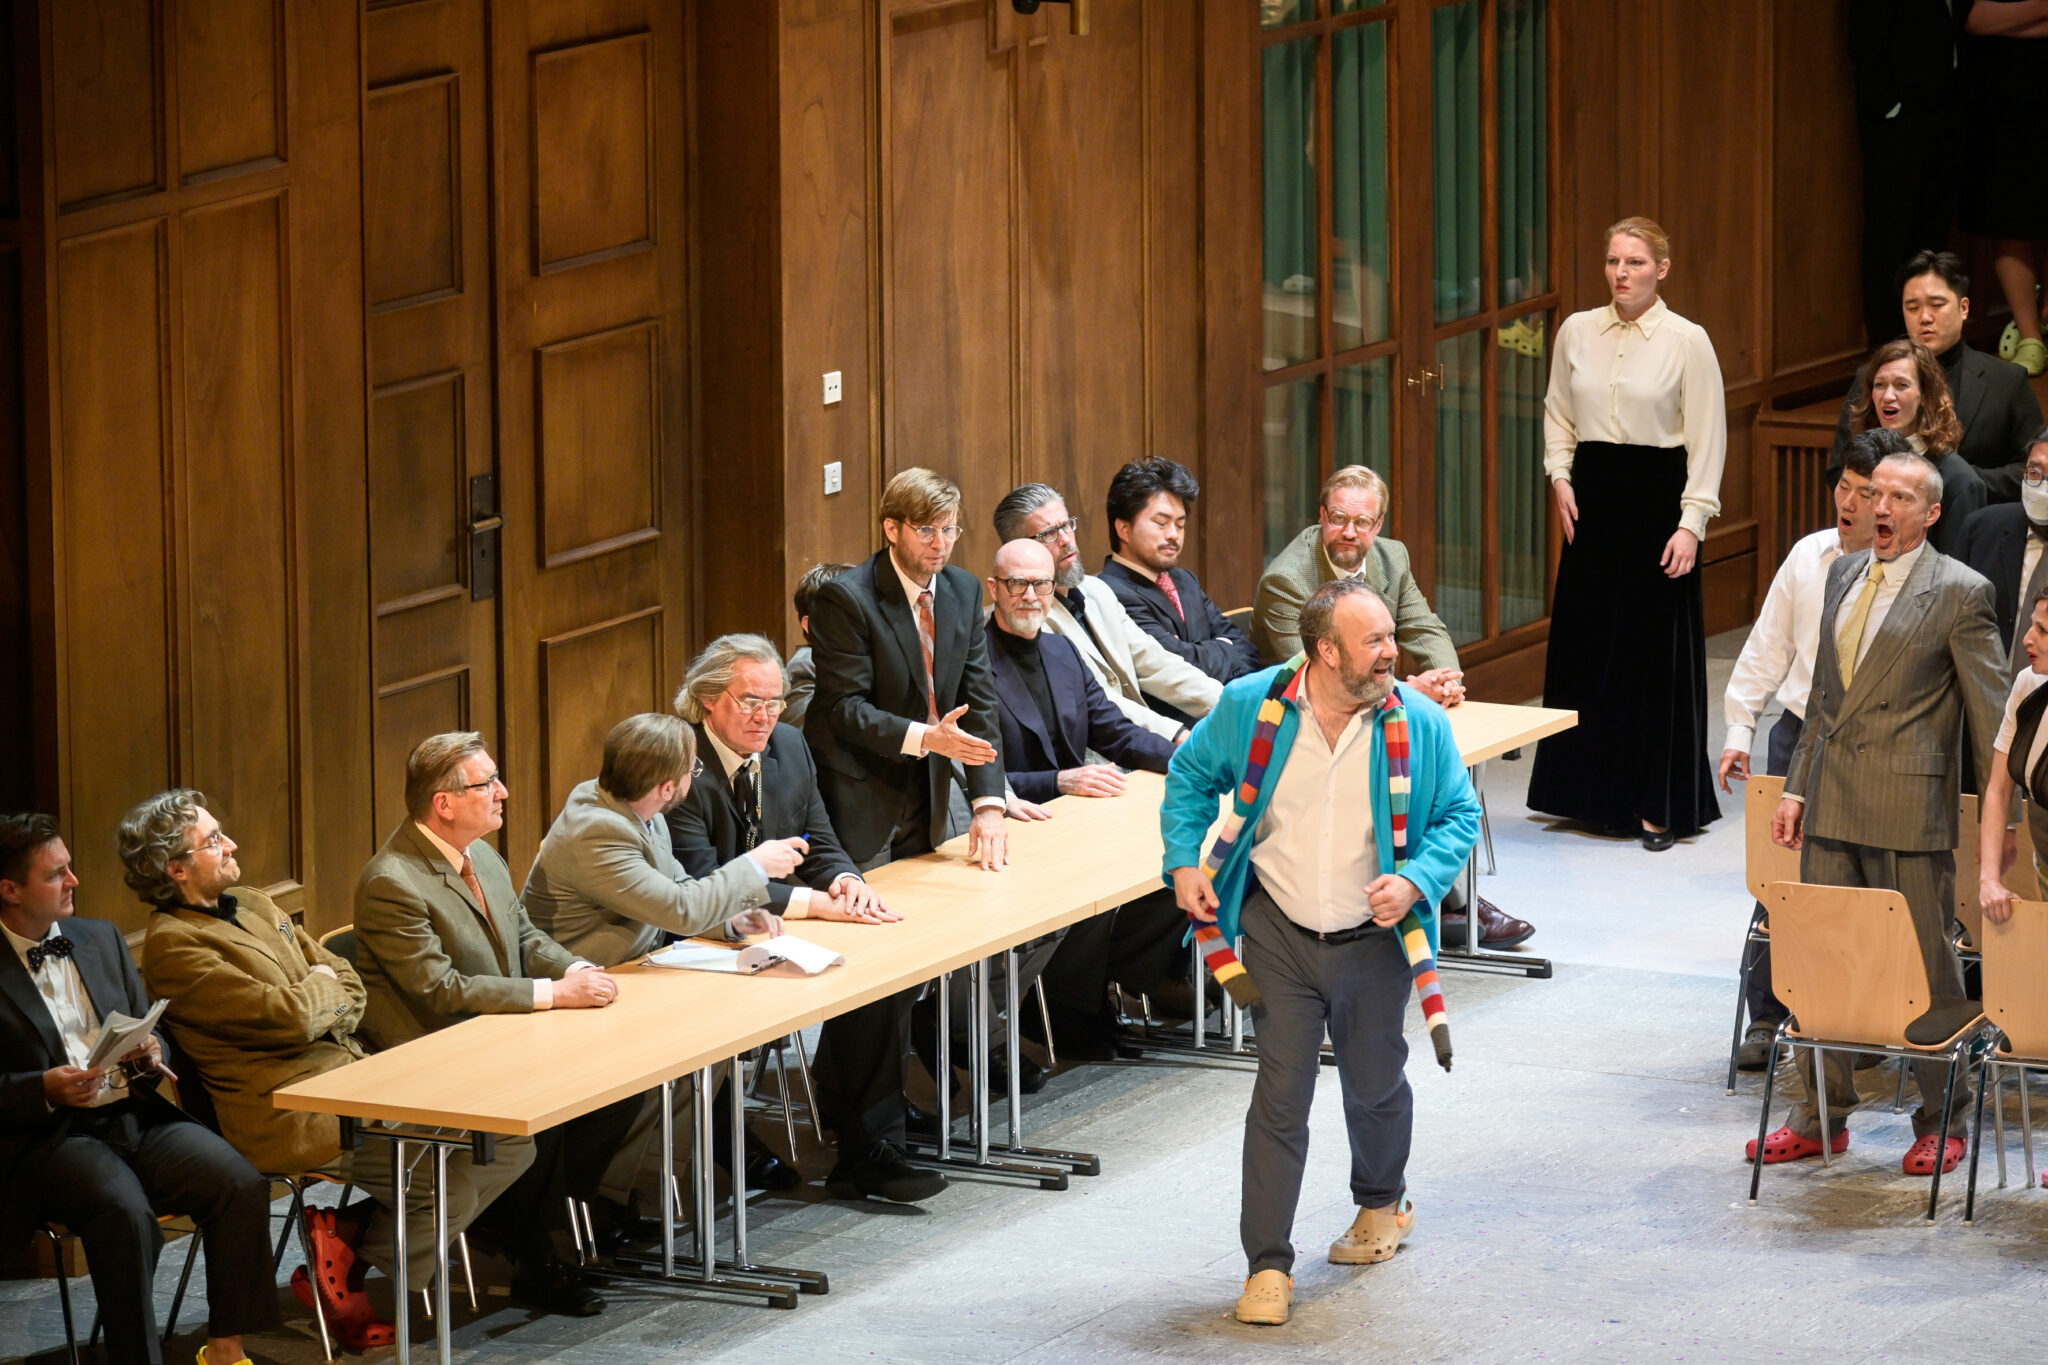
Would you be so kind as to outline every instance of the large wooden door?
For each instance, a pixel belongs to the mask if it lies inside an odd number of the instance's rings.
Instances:
[[[689,506],[685,215],[686,57],[683,7],[654,0],[502,0],[492,12],[498,477],[503,520],[501,768],[513,793],[507,816],[508,855],[520,876],[573,784],[596,775],[605,732],[629,713],[665,709],[691,645]]]

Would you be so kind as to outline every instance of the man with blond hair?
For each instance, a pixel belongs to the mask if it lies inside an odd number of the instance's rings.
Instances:
[[[617,996],[618,982],[601,968],[572,954],[534,926],[515,893],[509,867],[486,837],[501,827],[508,791],[480,733],[455,731],[424,739],[406,760],[406,815],[366,865],[355,889],[357,965],[368,998],[359,1033],[376,1048],[390,1048],[478,1015],[608,1006]],[[473,1225],[493,1235],[514,1262],[513,1295],[532,1306],[573,1317],[601,1313],[605,1303],[551,1242],[551,1234],[564,1226],[565,1195],[595,1202],[602,1174],[632,1123],[641,1101],[635,1096],[536,1135],[536,1161]]]

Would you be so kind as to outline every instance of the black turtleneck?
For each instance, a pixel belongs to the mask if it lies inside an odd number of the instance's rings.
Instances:
[[[160,904],[155,908],[161,911],[174,913],[184,909],[192,909],[215,917],[229,923],[235,923],[237,903],[231,895],[222,893],[217,904],[209,905],[202,905],[179,902],[169,902]]]
[[[1054,742],[1054,762],[1062,769],[1081,766],[1081,756],[1073,751],[1061,727],[1044,668],[1039,637],[1026,638],[1004,630],[999,623],[995,635],[999,647],[1014,664],[1038,710],[1045,729]]]

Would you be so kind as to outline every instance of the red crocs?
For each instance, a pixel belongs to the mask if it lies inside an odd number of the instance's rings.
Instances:
[[[318,1271],[305,1265],[293,1272],[292,1289],[301,1302],[311,1309],[314,1292],[318,1292],[324,1317],[343,1343],[354,1352],[395,1344],[395,1325],[378,1318],[362,1283],[362,1266],[353,1248],[340,1236],[333,1210],[309,1207],[304,1213]]]
[[[1918,1139],[1902,1160],[1902,1170],[1909,1175],[1931,1177],[1934,1173],[1935,1151],[1943,1141],[1941,1134],[1927,1134]],[[1966,1143],[1960,1137],[1947,1137],[1942,1155],[1941,1173],[1946,1174],[1955,1169],[1966,1153]]]
[[[1787,1126],[1782,1126],[1765,1138],[1763,1160],[1764,1164],[1775,1164],[1819,1156],[1822,1149],[1818,1138],[1797,1134]],[[1845,1128],[1836,1133],[1831,1145],[1831,1153],[1838,1155],[1846,1151],[1849,1144],[1848,1132]],[[1745,1160],[1755,1163],[1758,1146],[1755,1140],[1750,1140],[1745,1147]]]

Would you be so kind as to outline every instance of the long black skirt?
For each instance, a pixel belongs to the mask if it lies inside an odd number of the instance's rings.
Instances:
[[[1686,450],[1587,442],[1577,446],[1571,479],[1580,514],[1573,539],[1562,551],[1555,590],[1545,674],[1544,706],[1578,710],[1578,727],[1539,742],[1531,778],[1528,806],[1551,815],[1633,830],[1644,820],[1687,837],[1720,816],[1708,752],[1703,609],[1700,569],[1673,580],[1658,563],[1678,520],[1686,473]]]

